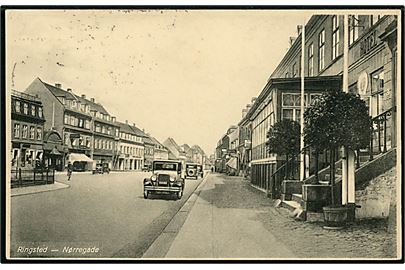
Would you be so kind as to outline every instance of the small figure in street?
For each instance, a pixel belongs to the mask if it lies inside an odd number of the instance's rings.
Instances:
[[[72,172],[73,170],[71,162],[69,160],[67,167],[67,172],[68,180],[69,182],[72,174]]]

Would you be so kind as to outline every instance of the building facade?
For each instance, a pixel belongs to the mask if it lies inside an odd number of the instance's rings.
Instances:
[[[396,99],[397,27],[397,17],[392,15],[387,16],[370,14],[371,15],[349,15],[349,91],[358,95],[369,105],[369,112],[374,121],[373,152],[380,153],[396,146]],[[240,165],[248,168],[251,163],[251,182],[261,188],[266,188],[266,181],[276,169],[278,157],[268,153],[265,145],[267,132],[274,123],[283,119],[300,120],[300,98],[299,83],[301,71],[301,32],[299,27],[298,36],[270,77],[268,82],[250,108],[246,110],[238,126],[249,127],[247,133],[251,132],[251,162],[246,160]],[[333,15],[314,15],[305,26],[305,61],[304,65],[306,101],[307,106],[311,104],[311,100],[326,89],[341,88],[338,77],[343,74],[343,16]],[[323,90],[318,87],[320,83]]]
[[[41,100],[35,96],[13,90],[11,94],[11,137],[12,141],[11,160],[11,169],[35,169],[39,164],[43,165],[43,147],[44,127],[45,119],[43,111],[43,106]]]
[[[119,128],[118,157],[118,162],[113,169],[120,170],[141,170],[144,165],[144,153],[145,149],[142,136],[134,130],[134,126],[129,125],[127,120],[125,123],[117,122]]]
[[[157,160],[161,159],[165,160],[169,159],[169,155],[168,151],[157,139],[152,136],[150,136],[150,137],[154,144],[153,159],[153,160]]]
[[[176,142],[174,139],[169,137],[162,143],[164,146],[168,151],[169,159],[178,160],[186,160],[186,154],[183,150]]]

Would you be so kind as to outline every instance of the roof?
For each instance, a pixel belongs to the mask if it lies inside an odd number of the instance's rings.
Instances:
[[[184,153],[184,152],[181,148],[175,141],[173,138],[169,137],[170,138],[167,138],[165,142],[168,142],[174,146],[179,153]]]
[[[117,121],[116,123],[119,127],[121,132],[122,131],[130,134],[136,135],[131,126],[128,124],[121,122]]]
[[[89,105],[90,106],[90,110],[95,110],[100,112],[104,114],[109,114],[108,112],[101,104],[93,102],[87,99],[82,98],[82,97],[67,91],[63,89],[49,84],[41,80],[40,80],[45,86],[49,91],[57,97],[64,97],[67,99],[76,100],[82,102],[80,103],[85,103]]]
[[[199,145],[193,145],[192,148],[193,149],[199,152],[204,155],[205,155],[204,151],[202,149]]]
[[[184,144],[180,147],[182,147],[183,150],[184,148],[184,152],[188,152],[191,148],[188,144]]]
[[[155,145],[161,145],[159,146],[163,147],[165,146],[161,143],[155,138],[151,136],[150,137],[150,138],[153,142]]]
[[[137,127],[133,125],[132,124],[131,128],[135,134],[136,135],[141,137],[148,138],[148,134],[147,136],[142,130]]]

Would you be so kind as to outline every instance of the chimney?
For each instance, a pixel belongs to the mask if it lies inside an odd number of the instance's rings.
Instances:
[[[93,98],[92,98],[89,100],[93,103],[95,103],[95,99]]]
[[[246,115],[248,110],[245,108],[243,109],[242,110],[242,117],[243,119]]]
[[[136,127],[136,125],[137,124],[133,123],[133,127]]]
[[[298,36],[301,34],[302,30],[302,25],[297,25],[297,32]]]
[[[251,101],[252,105],[257,99],[257,97],[252,97]]]
[[[128,120],[125,120],[125,122],[128,126]]]
[[[67,92],[72,93],[72,89],[71,88],[67,88]]]
[[[116,122],[116,117],[114,116],[111,117],[112,122]]]
[[[86,99],[86,95],[84,94],[83,94],[80,96],[84,99]]]
[[[55,83],[55,87],[60,88],[62,88],[62,85],[59,83]]]
[[[289,40],[290,48],[292,46],[296,39],[296,37],[290,37]]]

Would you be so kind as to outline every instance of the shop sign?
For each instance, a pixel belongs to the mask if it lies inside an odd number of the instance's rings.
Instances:
[[[360,55],[362,56],[366,54],[374,48],[377,43],[376,36],[376,31],[374,31],[372,32],[366,36],[364,38],[360,43]]]

